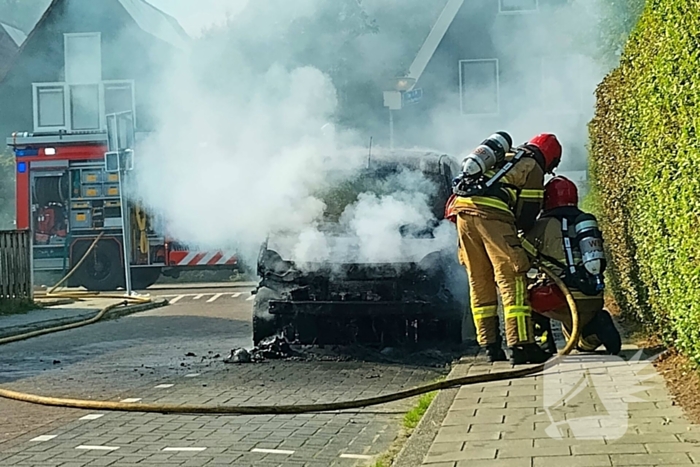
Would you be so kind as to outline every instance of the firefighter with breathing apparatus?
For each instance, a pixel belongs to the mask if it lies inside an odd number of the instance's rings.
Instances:
[[[578,209],[578,193],[575,183],[558,175],[545,184],[544,209],[534,226],[527,234],[525,244],[530,253],[537,256],[546,266],[561,277],[574,296],[582,331],[578,346],[580,351],[594,351],[602,344],[609,354],[618,354],[621,347],[621,338],[608,312],[604,310],[603,292],[604,288],[603,273],[606,266],[602,235],[594,216]],[[529,290],[530,301],[535,313],[534,320],[543,332],[548,351],[556,354],[556,347],[551,336],[550,318],[562,322],[564,335],[568,338],[572,327],[571,314],[565,298],[558,287],[544,277]]]
[[[512,138],[504,131],[492,135],[463,160],[461,174],[453,182],[453,194],[446,207],[446,217],[456,219],[459,237],[459,259],[466,266],[469,277],[471,309],[474,319],[479,344],[485,348],[490,361],[507,360],[501,345],[498,311],[498,291],[503,305],[507,343],[511,350],[511,363],[516,364],[545,362],[550,356],[535,343],[531,311],[527,293],[526,275],[530,267],[530,261],[521,244],[517,231],[527,231],[532,227],[541,209],[545,173],[550,173],[559,165],[562,149],[556,137],[551,134],[540,134],[511,152]]]

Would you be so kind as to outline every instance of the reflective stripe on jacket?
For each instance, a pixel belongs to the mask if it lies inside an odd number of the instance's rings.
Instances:
[[[509,222],[515,222],[519,230],[527,231],[532,227],[541,209],[544,195],[544,170],[532,157],[525,157],[516,163],[512,169],[500,180],[502,196],[483,196],[457,197],[452,205],[453,212],[462,213]]]

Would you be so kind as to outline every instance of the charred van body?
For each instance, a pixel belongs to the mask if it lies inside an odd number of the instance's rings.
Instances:
[[[464,337],[463,325],[468,322],[468,287],[465,270],[457,261],[455,243],[437,239],[436,229],[452,228],[442,224],[445,203],[451,192],[451,182],[459,168],[449,156],[430,153],[408,152],[390,154],[373,162],[372,166],[357,177],[364,182],[354,192],[373,193],[372,186],[385,185],[388,178],[407,170],[418,173],[430,183],[426,199],[433,216],[425,225],[401,225],[396,239],[405,255],[385,261],[360,261],[351,253],[353,239],[335,229],[337,222],[330,222],[326,229],[328,242],[334,246],[326,261],[295,261],[286,251],[284,235],[273,235],[262,245],[257,267],[261,281],[256,291],[253,322],[255,344],[269,336],[283,333],[289,340],[304,344],[338,344],[361,343],[387,345],[433,341],[461,342]],[[352,203],[357,198],[351,195],[345,202]]]

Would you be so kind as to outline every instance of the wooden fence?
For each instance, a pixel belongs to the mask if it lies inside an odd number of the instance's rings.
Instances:
[[[25,299],[32,299],[32,269],[31,239],[29,231],[0,231],[0,300]]]

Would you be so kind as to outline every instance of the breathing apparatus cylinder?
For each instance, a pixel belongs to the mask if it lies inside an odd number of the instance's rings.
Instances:
[[[464,177],[471,178],[476,178],[482,175],[488,170],[495,166],[504,160],[506,155],[511,149],[513,143],[510,135],[505,132],[497,132],[487,138],[462,161],[462,172]]]
[[[574,228],[576,235],[576,241],[582,256],[582,264],[587,272],[595,278],[598,290],[603,290],[603,275],[606,265],[602,234],[599,228],[597,220],[593,215],[585,213],[577,217],[574,223]]]

